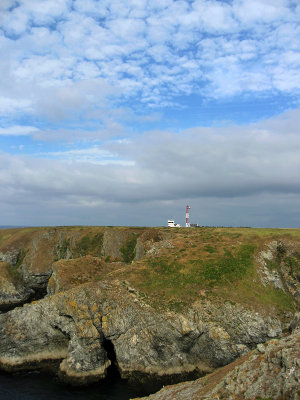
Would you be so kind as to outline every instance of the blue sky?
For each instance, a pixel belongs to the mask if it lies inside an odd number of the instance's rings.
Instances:
[[[183,223],[186,202],[191,204],[191,219],[201,225],[254,226],[300,226],[300,156],[300,5],[298,0],[100,0],[2,0],[0,4],[0,194],[0,225],[70,225],[77,224],[110,225],[164,225],[170,216]]]

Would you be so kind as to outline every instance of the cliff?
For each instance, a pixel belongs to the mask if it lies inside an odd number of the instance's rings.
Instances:
[[[184,380],[196,379],[251,353],[260,344],[283,337],[295,327],[295,314],[299,308],[300,290],[300,230],[272,230],[204,228],[197,229],[111,228],[62,227],[7,230],[0,231],[0,309],[4,312],[0,316],[0,368],[10,371],[44,368],[54,370],[62,380],[75,384],[84,384],[101,379],[114,367],[124,379],[159,386]]]
[[[186,382],[164,388],[157,393],[143,399],[152,400],[195,400],[228,399],[270,399],[277,400],[292,399],[296,400],[300,398],[300,331],[299,329],[287,337],[281,339],[268,341],[267,343],[258,345],[257,349],[251,352],[225,367],[221,368],[213,373],[192,382]]]

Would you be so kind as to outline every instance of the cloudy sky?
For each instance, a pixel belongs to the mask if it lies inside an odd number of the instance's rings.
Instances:
[[[191,205],[191,221],[203,225],[300,227],[300,0],[0,0],[0,225],[165,225],[168,218],[175,217],[177,223],[184,224],[185,204]]]

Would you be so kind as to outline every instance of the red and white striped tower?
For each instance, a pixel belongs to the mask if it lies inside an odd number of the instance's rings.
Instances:
[[[190,207],[188,204],[186,207],[186,227],[190,227],[189,214]]]

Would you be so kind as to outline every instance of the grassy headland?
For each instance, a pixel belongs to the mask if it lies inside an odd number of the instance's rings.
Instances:
[[[52,246],[53,263],[59,260],[64,263],[64,281],[68,280],[74,284],[80,284],[81,280],[73,277],[77,264],[85,274],[84,280],[117,279],[126,282],[138,290],[141,297],[156,308],[167,310],[181,310],[197,301],[211,299],[215,302],[230,301],[250,306],[256,309],[282,313],[294,310],[295,306],[293,298],[284,290],[276,289],[271,285],[264,286],[259,278],[257,255],[269,243],[273,241],[280,243],[292,242],[300,248],[300,229],[232,228],[137,228],[115,227],[59,227],[55,228],[33,228],[5,229],[0,231],[0,252],[22,247],[22,258],[12,272],[16,273],[36,234],[42,236],[51,233],[48,241],[41,242],[45,247],[38,257],[42,260],[44,252],[49,252],[49,246]],[[288,257],[278,246],[278,257],[270,263],[270,268],[280,270],[281,263],[287,263],[295,275],[299,274],[300,256]],[[101,260],[101,270],[97,271],[90,267],[92,260],[90,256]],[[138,242],[144,246],[144,255],[136,259]],[[109,249],[105,248],[104,235],[112,237]],[[62,261],[68,257],[69,261]]]

